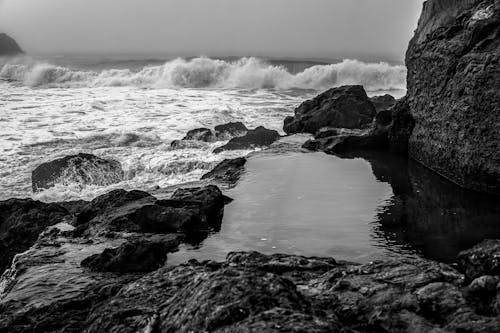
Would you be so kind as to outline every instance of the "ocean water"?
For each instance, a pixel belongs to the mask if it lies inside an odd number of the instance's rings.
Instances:
[[[366,63],[355,60],[345,60],[335,63],[321,63],[312,61],[268,60],[254,58],[224,59],[197,58],[164,60],[160,59],[78,57],[22,58],[0,60],[0,189],[0,199],[15,197],[31,197],[44,201],[56,201],[76,199],[91,199],[114,188],[137,189],[147,190],[196,180],[224,158],[246,155],[248,151],[227,152],[219,155],[211,154],[213,149],[224,142],[202,145],[192,149],[174,150],[170,148],[171,141],[182,138],[187,131],[199,127],[211,127],[233,121],[241,121],[251,128],[261,125],[282,132],[283,118],[292,114],[295,107],[305,100],[329,88],[346,84],[363,84],[370,96],[389,92],[397,97],[404,95],[406,72],[404,66],[381,63]],[[117,160],[122,164],[126,175],[124,182],[105,187],[91,186],[63,182],[51,189],[35,194],[31,193],[31,171],[42,162],[80,152],[85,152]]]

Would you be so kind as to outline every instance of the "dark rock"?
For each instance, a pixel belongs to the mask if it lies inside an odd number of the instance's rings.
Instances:
[[[413,117],[410,112],[410,108],[406,98],[398,101],[392,110],[392,125],[389,130],[389,135],[388,135],[390,150],[396,153],[402,153],[406,154],[408,150],[408,142],[413,130],[415,125],[415,121]]]
[[[214,169],[207,173],[202,176],[201,179],[212,179],[222,181],[226,181],[231,183],[235,183],[238,180],[242,173],[247,160],[243,156],[235,159],[226,159],[218,164]]]
[[[23,51],[14,39],[13,39],[6,34],[4,33],[0,33],[0,56],[10,56],[22,54],[24,53]]]
[[[372,121],[376,113],[375,109],[362,86],[344,86],[331,89],[310,100],[303,103],[295,110],[295,116],[286,118],[284,124],[284,130],[287,134],[302,133],[309,133],[313,134],[323,127],[333,127],[340,128],[359,129],[367,127]]]
[[[210,129],[206,128],[200,128],[189,131],[186,135],[182,140],[188,141],[189,140],[194,140],[206,142],[212,142],[216,141],[216,137],[214,133]]]
[[[66,157],[42,164],[32,171],[32,187],[34,192],[49,188],[53,186],[57,183],[67,183],[89,184],[105,186],[123,181],[124,173],[119,162],[112,160],[103,159],[89,154],[79,154]]]
[[[173,140],[170,145],[171,148],[174,149],[178,150],[183,149],[198,149],[206,147],[207,143],[202,142],[204,141],[184,140]]]
[[[76,219],[77,227],[75,231],[75,236],[88,235],[102,235],[112,232],[128,232],[151,233],[185,233],[191,235],[208,233],[211,229],[220,227],[226,198],[215,185],[202,188],[178,189],[170,200],[159,200],[145,192],[116,190],[95,199],[86,206]]]
[[[151,272],[163,266],[167,258],[167,253],[172,252],[177,249],[180,242],[180,237],[176,235],[169,235],[155,238],[157,239],[141,239],[127,242],[117,248],[111,249],[105,249],[102,253],[91,256],[82,261],[81,266],[89,268],[94,271],[105,272],[118,272],[122,273],[145,272]]]
[[[225,124],[216,126],[215,129],[216,134],[218,139],[229,139],[233,137],[241,136],[245,135],[248,131],[248,129],[243,123],[239,122],[232,122]]]
[[[214,150],[213,152],[216,154],[226,150],[252,149],[258,147],[262,147],[269,146],[280,138],[280,134],[276,131],[267,129],[261,126],[260,126],[253,130],[249,130],[246,135],[240,137],[236,137],[232,139],[225,145]]]
[[[392,96],[388,94],[383,95],[371,97],[370,100],[373,104],[376,110],[377,114],[378,114],[383,111],[389,111],[393,108],[396,103],[396,99]]]
[[[484,275],[500,275],[500,240],[485,240],[472,248],[472,249],[461,252],[458,257],[458,262],[460,269],[464,271],[466,278],[470,281]]]
[[[411,41],[406,56],[406,65],[408,69],[407,98],[411,113],[415,120],[415,127],[409,141],[409,155],[426,166],[463,187],[500,195],[500,110],[500,40],[500,3],[496,0],[471,0],[465,1],[431,0],[426,2],[415,35]]]
[[[60,223],[67,219],[71,218],[70,213],[63,207],[57,204],[48,204],[28,199],[10,199],[6,201],[0,201],[0,272],[3,272],[6,267],[10,266],[12,259],[14,255],[25,251],[33,245],[42,231],[49,226]]]

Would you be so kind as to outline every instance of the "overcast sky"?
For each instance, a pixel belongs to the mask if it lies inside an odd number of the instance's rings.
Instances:
[[[297,57],[334,58],[354,57],[369,60],[402,60],[409,40],[415,28],[422,5],[423,0],[4,0],[0,0],[0,30],[11,34],[29,53],[81,53],[118,54],[125,53],[179,55],[259,55]]]

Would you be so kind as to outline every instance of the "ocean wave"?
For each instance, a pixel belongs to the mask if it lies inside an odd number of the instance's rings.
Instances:
[[[77,71],[64,67],[33,61],[13,61],[3,64],[0,70],[0,78],[17,81],[31,87],[90,87],[133,86],[155,88],[173,88],[177,87],[194,88],[233,88],[256,89],[264,88],[277,89],[290,89],[294,88],[318,90],[348,84],[361,84],[369,91],[397,89],[401,90],[406,88],[406,67],[399,65],[391,65],[385,62],[369,63],[349,59],[338,63],[312,66],[297,74],[290,73],[284,66],[272,65],[261,59],[250,57],[231,62],[227,61],[201,57],[188,60],[179,58],[168,62],[160,66],[148,66],[139,71],[135,72],[128,69],[110,69],[99,72],[93,71]]]

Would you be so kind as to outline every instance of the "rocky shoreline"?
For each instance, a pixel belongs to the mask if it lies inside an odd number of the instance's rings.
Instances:
[[[232,199],[223,194],[224,189],[236,185],[245,168],[246,157],[223,161],[201,178],[199,183],[163,190],[162,199],[149,192],[115,190],[89,201],[45,203],[28,199],[12,199],[0,202],[0,320],[0,332],[423,332],[500,332],[500,240],[488,239],[459,254],[454,263],[446,264],[423,258],[388,260],[359,264],[326,258],[281,254],[266,255],[256,252],[230,252],[224,262],[192,260],[181,265],[168,266],[168,257],[182,244],[198,245],[210,235],[220,230],[225,207]],[[396,229],[404,218],[406,229],[420,228],[422,237],[433,232],[437,217],[420,214],[422,207],[448,204],[433,188],[445,180],[415,179],[407,172],[394,181],[376,155],[381,152],[407,155],[466,189],[498,194],[500,169],[498,128],[499,82],[499,40],[500,4],[494,0],[457,2],[441,0],[428,0],[407,54],[408,76],[408,96],[397,101],[390,96],[369,98],[362,86],[345,86],[331,89],[297,107],[294,117],[284,119],[284,130],[287,134],[308,133],[315,136],[301,147],[308,151],[319,151],[348,158],[361,157],[369,161],[376,177],[387,180],[396,194],[403,187],[412,189],[416,196],[399,203],[408,209],[404,217],[393,215],[392,206],[380,214],[392,215],[382,228],[394,228],[395,238],[407,231]],[[119,162],[81,153],[40,165],[32,174],[33,190],[38,191],[64,180],[96,185],[116,183],[124,176]],[[249,130],[243,123],[228,123],[211,129],[201,128],[190,131],[183,139],[172,142],[172,149],[182,149],[199,143],[228,140],[227,144],[213,151],[262,148],[273,144],[284,152],[298,148],[282,141],[278,132],[261,127]],[[480,223],[492,220],[472,210],[464,203],[465,210],[438,217],[448,226],[457,227],[458,215]]]

